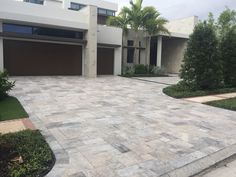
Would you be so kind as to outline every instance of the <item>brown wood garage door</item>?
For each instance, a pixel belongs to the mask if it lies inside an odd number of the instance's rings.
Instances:
[[[4,67],[8,70],[9,74],[17,76],[21,75],[25,76],[26,75],[33,75],[31,76],[40,75],[82,75],[82,47],[80,46],[72,45],[58,44],[35,42],[22,41],[8,40],[4,40]]]
[[[110,48],[98,48],[97,51],[97,74],[100,75],[113,75],[114,71],[114,49]]]

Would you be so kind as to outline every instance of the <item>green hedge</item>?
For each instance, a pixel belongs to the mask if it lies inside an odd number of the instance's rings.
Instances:
[[[167,95],[176,98],[184,98],[200,96],[204,96],[216,94],[227,93],[236,92],[236,88],[225,88],[210,90],[194,90],[196,91],[191,90],[184,86],[180,84],[176,84],[176,85],[169,86],[163,89],[163,92]]]

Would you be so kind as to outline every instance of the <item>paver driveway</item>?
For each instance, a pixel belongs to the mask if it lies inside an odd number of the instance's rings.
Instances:
[[[12,93],[20,99],[29,113],[31,119],[34,123],[43,133],[56,155],[57,161],[55,166],[48,176],[53,177],[61,176],[96,177],[155,177],[162,174],[185,165],[235,143],[236,141],[236,112],[229,111],[195,103],[170,98],[162,93],[162,89],[166,85],[150,82],[118,77],[102,77],[95,79],[87,79],[80,77],[61,77],[16,77],[16,87]],[[162,82],[173,81],[176,78],[161,78]]]

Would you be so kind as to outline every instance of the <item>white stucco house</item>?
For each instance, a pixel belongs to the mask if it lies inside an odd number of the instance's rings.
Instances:
[[[121,74],[122,64],[132,63],[132,31],[122,43],[122,29],[105,25],[108,16],[114,16],[118,9],[117,4],[99,0],[0,0],[0,70],[7,69],[10,74],[15,76],[22,75],[24,76],[29,75],[82,75],[88,77],[95,77],[98,75],[117,75]],[[168,72],[177,73],[180,66],[185,46],[189,36],[197,22],[197,16],[169,22],[166,26],[172,34],[171,37],[161,34],[156,36],[152,36],[151,42],[147,42],[145,35],[140,32],[140,63],[145,64],[149,64],[166,67]]]

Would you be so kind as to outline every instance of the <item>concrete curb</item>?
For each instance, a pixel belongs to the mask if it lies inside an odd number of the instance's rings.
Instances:
[[[192,177],[196,176],[204,171],[210,169],[208,168],[213,168],[216,164],[227,159],[236,154],[236,144],[233,144],[216,152],[194,161],[181,167],[168,172],[160,176],[161,177]]]

